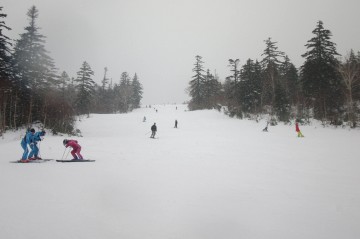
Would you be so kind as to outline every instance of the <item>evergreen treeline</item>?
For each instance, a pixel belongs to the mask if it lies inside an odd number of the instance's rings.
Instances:
[[[204,63],[201,56],[196,56],[193,70],[194,75],[189,83],[188,91],[191,98],[189,105],[190,110],[210,108],[226,106],[227,112],[230,116],[257,118],[260,114],[269,114],[272,125],[279,121],[287,122],[294,118],[307,121],[311,118],[320,120],[325,124],[341,125],[346,123],[352,127],[358,126],[360,115],[360,51],[356,55],[352,49],[343,59],[337,52],[335,43],[331,41],[331,32],[323,27],[323,21],[318,21],[315,28],[312,32],[314,36],[306,44],[306,51],[302,56],[305,60],[302,66],[297,69],[286,54],[278,50],[277,43],[270,38],[265,41],[265,48],[259,60],[248,59],[241,67],[239,59],[229,59],[230,74],[222,84],[217,77],[204,69]]]
[[[36,7],[32,6],[27,13],[29,24],[25,27],[23,32],[18,39],[14,41],[6,36],[6,32],[12,29],[5,24],[6,14],[2,12],[4,8],[0,6],[0,135],[7,129],[16,129],[23,126],[29,127],[34,123],[41,123],[43,127],[51,128],[54,133],[60,132],[69,133],[74,133],[74,124],[76,115],[95,113],[107,113],[128,112],[140,106],[143,90],[137,75],[130,77],[127,72],[122,73],[121,78],[118,84],[112,82],[107,76],[107,67],[100,87],[94,81],[94,73],[89,64],[84,60],[77,73],[76,78],[72,78],[64,71],[59,76],[54,62],[45,48],[45,36],[41,34],[37,25],[38,11]]]

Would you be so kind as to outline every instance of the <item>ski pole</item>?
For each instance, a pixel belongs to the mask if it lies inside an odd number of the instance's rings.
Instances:
[[[40,148],[41,142],[40,140],[38,148],[38,157],[41,158]]]
[[[67,152],[65,159],[67,159],[68,155],[71,150],[69,149]]]
[[[63,160],[64,159],[65,151],[68,149],[66,148],[65,147],[61,160]]]
[[[150,131],[145,134],[145,135],[149,134],[151,131]]]

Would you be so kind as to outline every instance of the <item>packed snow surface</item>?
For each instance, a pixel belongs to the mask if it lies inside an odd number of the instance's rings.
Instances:
[[[41,157],[54,159],[71,158],[61,142],[66,138],[79,140],[84,158],[95,159],[95,163],[61,163],[54,161],[26,164],[8,163],[21,157],[20,137],[23,132],[7,132],[0,141],[0,238],[9,239],[217,239],[360,239],[360,130],[324,128],[318,124],[300,127],[305,137],[297,138],[294,125],[269,126],[269,132],[261,132],[266,125],[265,120],[258,122],[231,118],[215,110],[187,111],[185,105],[160,105],[153,108],[142,108],[128,114],[92,115],[76,123],[83,137],[55,136],[47,134],[40,145]],[[157,139],[150,139],[150,127],[155,121],[158,127]],[[178,128],[174,128],[175,119],[179,121]]]

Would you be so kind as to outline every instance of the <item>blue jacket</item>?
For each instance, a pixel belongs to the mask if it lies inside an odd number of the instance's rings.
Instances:
[[[33,135],[33,139],[32,137],[34,143],[36,144],[38,141],[41,141],[41,137],[39,137],[43,135],[42,132],[37,132]]]
[[[22,143],[29,144],[33,143],[34,139],[33,141],[33,137],[34,135],[29,131],[28,131],[22,140]]]

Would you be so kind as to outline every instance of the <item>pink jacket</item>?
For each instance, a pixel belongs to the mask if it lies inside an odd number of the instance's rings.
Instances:
[[[79,145],[77,140],[68,140],[67,145],[66,143],[65,147],[69,147],[69,146],[73,148],[73,149],[77,149],[82,147]]]

